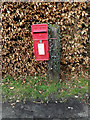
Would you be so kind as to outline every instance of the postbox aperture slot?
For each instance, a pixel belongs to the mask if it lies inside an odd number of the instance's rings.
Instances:
[[[32,33],[46,33],[48,31],[35,31]]]

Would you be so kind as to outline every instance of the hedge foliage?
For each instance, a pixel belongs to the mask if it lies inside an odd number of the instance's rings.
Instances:
[[[15,78],[17,76],[30,75],[38,75],[39,73],[44,74],[46,74],[47,68],[47,63],[46,61],[40,62],[42,61],[35,61],[32,38],[31,35],[31,25],[37,23],[45,23],[56,24],[60,26],[61,36],[62,36],[61,41],[61,61],[60,65],[61,73],[61,80],[66,70],[67,72],[76,73],[74,74],[79,73],[89,67],[88,58],[88,45],[89,41],[87,31],[88,33],[89,17],[88,19],[87,7],[87,3],[83,2],[76,2],[72,3],[68,2],[40,2],[36,3],[32,2],[3,2],[2,5],[2,45],[3,43],[2,50],[2,73],[3,77],[5,77],[9,75]]]

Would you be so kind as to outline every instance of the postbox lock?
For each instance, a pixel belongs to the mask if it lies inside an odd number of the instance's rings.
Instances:
[[[42,40],[39,40],[40,43],[42,43]]]

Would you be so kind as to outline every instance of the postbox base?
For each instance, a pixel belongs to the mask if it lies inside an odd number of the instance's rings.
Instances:
[[[35,57],[35,61],[48,61],[50,59],[36,59]]]

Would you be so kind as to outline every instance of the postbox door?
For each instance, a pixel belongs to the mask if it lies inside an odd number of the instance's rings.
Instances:
[[[49,60],[49,56],[48,49],[49,51],[48,47],[48,43],[47,40],[43,40],[41,43],[38,39],[37,41],[33,41],[34,49],[35,56],[35,60]]]

